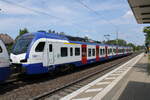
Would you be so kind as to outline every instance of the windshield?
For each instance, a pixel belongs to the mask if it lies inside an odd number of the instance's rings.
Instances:
[[[33,38],[33,37],[28,38],[30,37],[23,37],[19,39],[18,39],[15,44],[12,51],[13,54],[18,54],[25,53],[27,50]]]

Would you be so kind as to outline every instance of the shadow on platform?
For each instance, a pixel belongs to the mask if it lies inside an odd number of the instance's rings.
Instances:
[[[133,81],[129,81],[121,96],[120,96],[118,100],[150,100],[150,83],[146,83]]]
[[[123,92],[119,98],[118,100],[150,100],[150,79],[149,81],[150,77],[150,57],[148,60],[143,62],[144,63],[139,63],[134,66],[135,69],[133,71],[132,75],[131,75],[129,80],[130,80],[125,88]]]

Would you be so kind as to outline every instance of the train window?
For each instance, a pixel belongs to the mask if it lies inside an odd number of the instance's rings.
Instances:
[[[91,49],[88,49],[88,56],[91,57]]]
[[[103,55],[103,49],[100,49],[100,55]]]
[[[95,49],[92,49],[92,56],[95,56]]]
[[[61,57],[65,57],[68,56],[68,48],[66,47],[61,47]]]
[[[4,52],[3,51],[2,47],[0,45],[0,53]]]
[[[103,49],[103,56],[105,53],[105,49]]]
[[[37,52],[43,52],[44,51],[45,43],[46,42],[40,42],[37,46],[35,50]]]
[[[70,56],[73,56],[73,48],[71,46],[70,51]]]
[[[52,52],[52,44],[50,44],[49,47],[49,52]]]
[[[110,49],[110,53],[112,53],[112,49]]]
[[[113,49],[113,52],[116,53],[116,49]]]
[[[121,49],[119,49],[119,53],[121,53]]]
[[[79,56],[80,54],[80,48],[75,48],[75,56]]]

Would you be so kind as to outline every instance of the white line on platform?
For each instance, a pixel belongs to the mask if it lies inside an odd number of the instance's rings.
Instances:
[[[86,97],[88,98],[84,98],[72,99],[73,100],[91,100],[92,97]]]
[[[116,71],[116,73],[123,73],[125,71],[121,71],[120,70]]]
[[[109,75],[111,76],[117,76],[121,74],[114,74],[116,73]]]
[[[127,66],[128,64],[129,66],[128,65],[129,68],[127,70],[122,73],[121,74],[121,75],[116,78],[118,79],[116,79],[99,93],[98,94],[96,97],[92,98],[92,100],[94,99],[95,100],[99,100],[105,95],[113,88],[115,84],[117,84],[118,81],[122,78],[123,78],[124,75],[127,74],[127,73],[132,67],[134,65],[142,58],[143,54],[143,53],[139,55],[130,60],[119,67],[115,69],[101,77],[85,86],[70,94],[60,99],[61,100],[73,100],[71,99],[77,96],[81,93],[82,93],[86,90],[90,88],[90,87],[95,85],[106,78],[107,77],[114,73],[117,73],[118,70],[122,68]]]
[[[109,81],[107,82],[100,82],[95,85],[106,85],[112,83]]]
[[[100,100],[108,93],[109,93],[112,88],[123,78],[134,65],[143,57],[143,53],[135,57],[129,61],[130,65],[130,66],[127,70],[120,74],[122,75],[118,76],[118,78],[116,79],[110,84],[105,88],[104,87],[103,91],[99,92],[96,96],[91,99],[94,100]]]
[[[95,89],[89,89],[85,91],[85,93],[90,92],[98,92],[102,90],[104,88],[99,88]]]
[[[127,69],[122,68],[124,69],[117,70],[120,71],[125,71]]]
[[[109,80],[111,80],[112,78],[112,80],[117,78],[115,77],[108,77],[104,79]]]

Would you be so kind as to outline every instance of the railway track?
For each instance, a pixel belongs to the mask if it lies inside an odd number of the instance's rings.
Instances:
[[[19,81],[18,76],[21,74],[19,73],[14,73],[16,74],[12,74],[8,80],[7,80],[3,83],[0,84],[3,85],[11,84],[11,83]]]
[[[94,67],[89,67],[85,69],[83,68],[85,70],[80,69],[74,72],[70,72],[69,74],[64,73],[62,74],[58,73],[60,74],[53,76],[47,76],[49,75],[43,76],[42,77],[42,78],[35,77],[38,79],[27,79],[15,81],[10,84],[10,87],[9,84],[6,88],[8,89],[4,89],[4,92],[0,92],[0,100],[20,100],[25,100],[29,99],[34,100],[43,100],[47,98],[51,98],[48,100],[58,100],[68,94],[78,89],[96,79],[106,73],[112,70],[118,66],[124,63],[130,59],[138,54],[138,53],[125,57],[105,63],[100,64],[102,65],[91,65]],[[0,90],[3,91],[1,88]]]
[[[116,64],[114,64],[110,65],[112,66],[106,67],[101,70],[96,71],[88,75],[78,79],[74,81],[64,85],[64,86],[57,88],[48,92],[46,92],[31,99],[32,100],[58,100],[63,97],[73,92],[86,85],[94,80],[98,78],[104,74],[115,68],[120,65],[121,65],[130,59],[125,59],[123,62],[122,60],[120,61]],[[127,57],[129,58],[131,58],[136,55],[138,54],[136,54],[131,56]]]

